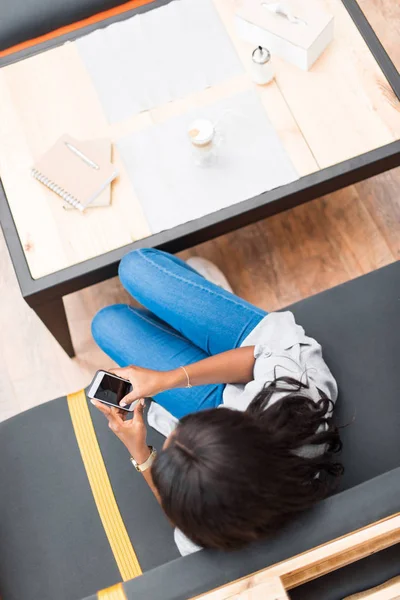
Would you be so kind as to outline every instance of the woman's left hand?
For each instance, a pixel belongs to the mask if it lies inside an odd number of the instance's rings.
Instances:
[[[132,386],[132,391],[121,400],[120,405],[125,406],[141,398],[151,397],[174,386],[173,371],[158,371],[140,367],[133,365],[127,367],[110,369],[109,372],[118,376],[126,380],[129,380]]]
[[[92,399],[91,402],[97,409],[105,415],[109,423],[109,427],[122,442],[126,447],[136,462],[140,464],[146,461],[150,454],[150,450],[146,443],[146,436],[147,432],[145,423],[143,418],[144,402],[142,398],[135,406],[132,419],[127,419],[128,413],[106,405],[98,401]]]

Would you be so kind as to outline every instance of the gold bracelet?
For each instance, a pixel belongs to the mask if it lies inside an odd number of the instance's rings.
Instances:
[[[187,380],[187,384],[186,388],[192,388],[192,385],[191,385],[189,376],[187,371],[185,367],[183,366],[179,367],[183,370],[186,376]]]

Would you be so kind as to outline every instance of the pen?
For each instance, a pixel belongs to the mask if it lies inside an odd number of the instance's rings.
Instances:
[[[82,160],[89,166],[94,169],[98,170],[99,169],[99,165],[98,165],[84,154],[77,148],[68,142],[64,142],[68,149],[71,151]]]

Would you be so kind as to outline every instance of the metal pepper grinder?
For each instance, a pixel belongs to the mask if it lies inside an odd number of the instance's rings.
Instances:
[[[273,68],[271,64],[271,55],[268,49],[267,49],[259,45],[252,53],[252,61],[251,72],[252,78],[254,82],[260,85],[264,85],[270,83],[274,78],[274,72]]]

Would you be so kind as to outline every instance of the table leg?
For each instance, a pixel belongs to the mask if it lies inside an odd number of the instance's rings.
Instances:
[[[56,298],[41,304],[31,306],[36,313],[65,351],[71,358],[75,356],[75,352],[73,346],[63,301],[61,297]]]

